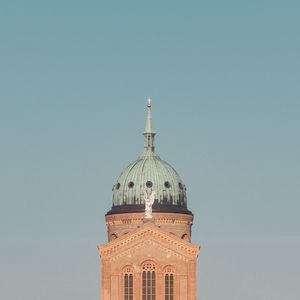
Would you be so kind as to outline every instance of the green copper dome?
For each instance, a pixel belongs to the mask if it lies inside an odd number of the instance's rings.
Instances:
[[[138,159],[132,163],[122,172],[113,187],[113,205],[111,211],[107,214],[144,211],[145,207],[144,198],[145,191],[148,194],[155,190],[155,201],[152,208],[154,212],[175,212],[192,214],[187,208],[186,187],[178,174],[173,167],[161,159],[155,152],[154,141],[155,133],[152,128],[151,105],[151,100],[148,98],[148,113],[146,125],[146,129],[144,133],[144,151]]]

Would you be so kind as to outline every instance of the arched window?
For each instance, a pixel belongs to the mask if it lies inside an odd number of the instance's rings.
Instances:
[[[165,289],[165,300],[174,300],[174,272],[172,268],[171,267],[167,267],[165,270],[164,275],[165,273],[164,277],[165,283],[164,281]]]
[[[142,300],[155,300],[156,298],[156,269],[155,264],[151,262],[148,262],[143,264],[142,269]]]
[[[126,300],[133,300],[133,271],[132,267],[128,266],[127,268],[126,266],[123,272],[123,281],[124,287],[123,291],[124,295],[123,299]]]

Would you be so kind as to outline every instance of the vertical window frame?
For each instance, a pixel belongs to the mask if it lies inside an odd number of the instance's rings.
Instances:
[[[157,276],[157,272],[156,265],[155,263],[151,261],[147,261],[142,264],[141,269],[142,274],[141,283],[141,299],[144,300],[156,300],[156,293],[157,286],[156,288]]]
[[[163,276],[164,280],[164,300],[174,300],[175,296],[175,271],[173,267],[172,266],[168,266],[164,268]]]
[[[123,268],[122,277],[123,286],[122,287],[122,300],[134,300],[133,294],[134,282],[134,276],[133,267],[131,266],[127,266]]]

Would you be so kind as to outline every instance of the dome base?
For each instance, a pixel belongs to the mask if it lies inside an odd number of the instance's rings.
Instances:
[[[154,203],[152,207],[152,209],[153,213],[157,212],[158,213],[162,212],[165,213],[176,213],[192,215],[194,214],[185,207],[172,205],[170,205]],[[144,204],[141,204],[137,205],[125,205],[113,206],[111,210],[107,212],[106,216],[109,215],[115,214],[130,213],[145,212],[145,206]]]

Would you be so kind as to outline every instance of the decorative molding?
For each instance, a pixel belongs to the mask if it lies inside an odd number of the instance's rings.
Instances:
[[[160,229],[152,224],[146,224],[140,228],[107,244],[102,246],[98,246],[100,256],[103,258],[109,258],[114,260],[123,255],[128,254],[128,250],[130,252],[139,248],[145,246],[145,243],[149,243],[158,247],[167,252],[179,257],[185,257],[188,259],[192,259],[197,257],[199,252],[200,246],[194,245]]]
[[[132,214],[124,213],[126,214],[107,215],[106,218],[106,224],[107,226],[116,225],[139,225],[143,223],[144,215],[143,213],[130,213]],[[155,223],[159,225],[162,224],[177,224],[192,225],[193,223],[193,216],[184,214],[179,214],[159,213],[153,213],[153,218],[155,219]]]

